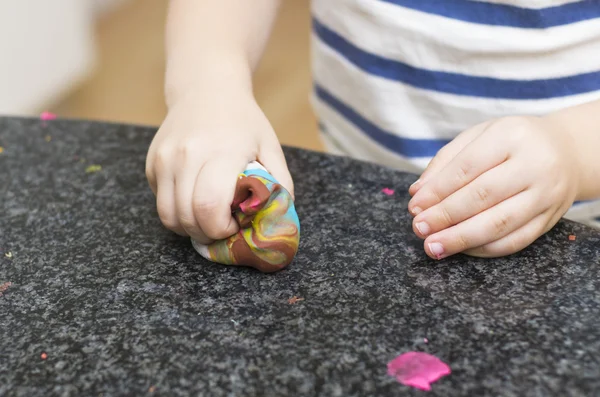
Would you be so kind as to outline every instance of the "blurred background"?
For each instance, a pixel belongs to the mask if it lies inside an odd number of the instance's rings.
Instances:
[[[0,65],[0,115],[17,115],[36,116],[47,109],[60,117],[130,123],[159,126],[165,115],[163,88],[165,63],[164,50],[164,29],[168,0],[0,0],[0,52],[4,58]],[[254,78],[257,100],[276,130],[282,144],[317,150],[323,150],[317,135],[316,122],[309,103],[311,85],[309,47],[310,21],[308,0],[289,0],[284,2],[266,51]]]

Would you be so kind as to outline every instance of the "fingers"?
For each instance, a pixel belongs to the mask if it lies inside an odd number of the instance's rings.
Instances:
[[[412,197],[430,178],[438,173],[452,161],[452,159],[487,128],[493,122],[489,121],[475,126],[466,130],[460,134],[448,144],[441,149],[432,159],[420,177],[418,181],[413,184],[409,189],[409,193]]]
[[[157,208],[160,220],[166,228],[182,236],[188,236],[202,244],[208,244],[217,239],[229,237],[237,232],[237,224],[232,217],[230,207],[232,201],[238,175],[246,167],[240,164],[245,163],[244,159],[239,160],[236,165],[229,160],[210,161],[204,164],[191,162],[184,158],[179,158],[177,167],[180,171],[176,174],[170,165],[171,161],[162,161],[166,158],[173,158],[172,154],[159,153],[148,161],[147,173],[149,182],[157,198]]]
[[[440,259],[497,241],[522,227],[548,209],[543,207],[539,208],[538,196],[529,189],[494,206],[483,212],[456,225],[433,234],[426,238],[424,243],[426,252],[431,258]]]
[[[464,253],[471,256],[486,258],[505,256],[518,252],[530,245],[554,226],[560,217],[553,219],[549,222],[548,211],[538,215],[525,225],[500,239],[476,248],[464,251]]]
[[[213,241],[229,237],[238,231],[239,227],[231,212],[231,207],[239,174],[243,172],[249,160],[237,155],[238,160],[233,162],[232,157],[210,160],[205,163],[190,163],[184,159],[178,160],[180,173],[173,173],[167,165],[161,163],[159,154],[149,165],[147,172],[149,182],[157,197],[157,207],[161,221],[165,227],[182,236],[188,236],[202,244],[209,244]],[[293,192],[293,186],[281,148],[279,152],[271,151],[264,158],[265,166],[285,187]]]
[[[294,186],[292,178],[288,169],[285,157],[282,149],[278,142],[276,142],[262,148],[258,160],[268,171],[290,194],[294,199]]]
[[[182,236],[186,236],[187,234],[184,228],[180,224],[177,214],[175,199],[175,190],[174,179],[169,170],[161,167],[156,167],[154,174],[156,181],[155,189],[157,198],[157,209],[159,217],[163,225],[168,229]]]
[[[441,202],[418,214],[413,220],[413,230],[419,237],[423,238],[455,225],[466,220],[523,191],[528,185],[515,177],[520,170],[512,162],[505,162],[480,176],[463,188],[453,193]]]
[[[414,217],[421,212],[440,202],[458,190],[462,188],[487,171],[503,163],[507,158],[506,150],[498,150],[496,136],[483,134],[476,138],[461,151],[441,170],[431,177],[418,191],[409,202],[409,210]]]
[[[149,153],[146,160],[146,167],[145,172],[147,180],[152,191],[155,196],[157,195],[157,184],[156,173],[154,167],[154,155],[151,153]]]
[[[239,176],[244,170],[249,161],[243,157],[233,161],[231,157],[227,159],[221,158],[212,160],[205,163],[195,180],[189,184],[193,192],[189,195],[191,205],[190,210],[196,223],[207,239],[216,240],[227,238],[236,233],[240,229],[232,215],[231,206],[234,197],[237,180]]]
[[[197,166],[190,166],[182,168],[184,170],[175,176],[175,196],[176,212],[179,223],[189,237],[203,244],[207,244],[212,241],[206,235],[197,221],[192,203],[192,199],[194,192],[194,188],[197,176],[199,171]],[[201,173],[202,166],[199,168]]]

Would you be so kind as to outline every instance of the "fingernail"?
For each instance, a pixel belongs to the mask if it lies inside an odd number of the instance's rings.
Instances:
[[[417,222],[415,226],[420,233],[425,236],[429,234],[430,230],[430,229],[429,225],[425,222]]]
[[[429,243],[428,246],[430,251],[437,259],[441,259],[443,254],[444,254],[444,248],[442,244],[438,243]]]
[[[415,216],[422,212],[422,209],[420,207],[416,206],[412,208],[413,209],[409,211]]]
[[[412,183],[410,187],[411,187],[415,185],[420,182],[420,179],[418,179],[418,180],[413,183]]]

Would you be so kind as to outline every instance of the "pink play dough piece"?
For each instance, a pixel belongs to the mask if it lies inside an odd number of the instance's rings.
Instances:
[[[397,381],[405,385],[428,391],[431,390],[430,384],[451,373],[450,367],[435,356],[421,352],[409,352],[401,355],[388,363],[388,375],[395,377]]]
[[[46,121],[53,120],[57,118],[58,117],[54,114],[46,111],[41,113],[40,118],[41,120]]]
[[[394,190],[389,188],[386,188],[382,189],[382,192],[387,195],[390,196],[394,194]]]

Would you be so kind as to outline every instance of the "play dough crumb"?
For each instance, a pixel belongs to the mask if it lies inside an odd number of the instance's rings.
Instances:
[[[101,165],[91,165],[87,167],[85,171],[87,173],[93,173],[101,171],[102,169]]]
[[[288,300],[289,305],[290,304],[294,304],[298,302],[298,301],[302,301],[305,299],[303,298],[299,298],[295,296],[294,296]]]
[[[46,135],[45,138],[46,142],[50,142],[52,138],[50,135]]]
[[[5,283],[0,285],[0,296],[4,295],[3,294],[12,284],[11,282],[7,282]]]
[[[382,189],[382,192],[387,195],[390,196],[394,194],[394,190],[389,188],[386,188]]]
[[[0,153],[3,153],[4,152],[4,148],[0,146]]]
[[[41,113],[40,118],[41,120],[46,121],[53,120],[57,118],[57,116],[50,112],[46,111]]]
[[[569,235],[569,239],[570,241],[574,241],[576,240],[576,236],[574,235]]]
[[[47,359],[47,355],[44,351],[42,354],[41,352],[41,358],[42,360],[46,360]]]
[[[388,375],[395,377],[397,381],[407,386],[410,386],[418,389],[427,391],[431,390],[430,384],[451,373],[450,367],[435,356],[422,352],[409,352],[401,355],[388,363]]]
[[[10,259],[10,258],[14,257],[13,256],[12,252],[7,252],[6,254],[5,252],[5,257]]]

